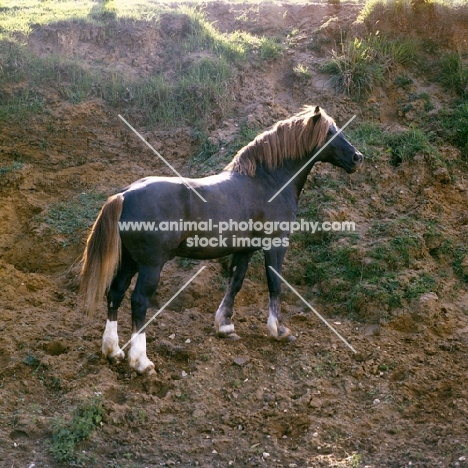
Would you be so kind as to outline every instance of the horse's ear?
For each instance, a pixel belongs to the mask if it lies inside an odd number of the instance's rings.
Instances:
[[[321,116],[321,110],[319,106],[316,106],[316,108],[314,110],[313,120],[315,124],[320,118]]]

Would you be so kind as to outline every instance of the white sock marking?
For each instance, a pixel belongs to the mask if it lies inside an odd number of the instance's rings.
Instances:
[[[278,321],[276,317],[270,311],[268,318],[267,325],[271,335],[274,337],[277,337],[278,335]]]
[[[113,358],[117,357],[124,358],[124,352],[120,349],[119,345],[119,341],[117,329],[117,321],[113,321],[107,320],[105,329],[102,340],[102,354],[107,358]]]
[[[146,354],[146,333],[133,333],[132,336],[131,346],[128,353],[129,365],[139,373],[142,373],[153,368],[154,368],[154,364],[149,360]]]

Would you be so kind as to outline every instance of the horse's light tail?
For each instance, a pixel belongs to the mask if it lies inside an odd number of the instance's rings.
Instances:
[[[117,194],[110,197],[103,206],[93,226],[90,234],[88,238],[82,260],[80,292],[84,300],[85,307],[91,314],[98,303],[103,297],[110,285],[119,265],[121,256],[121,242],[118,224],[122,211],[124,199],[123,194]]]

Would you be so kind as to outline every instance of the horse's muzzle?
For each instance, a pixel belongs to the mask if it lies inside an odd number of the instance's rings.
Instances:
[[[352,161],[353,165],[347,170],[347,173],[353,173],[357,171],[362,164],[363,162],[364,157],[361,153],[357,151],[353,156]]]

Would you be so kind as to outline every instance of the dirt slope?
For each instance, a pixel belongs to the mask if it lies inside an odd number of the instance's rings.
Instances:
[[[459,467],[468,466],[468,412],[466,380],[468,369],[468,291],[458,286],[450,268],[436,292],[425,293],[387,319],[375,324],[376,304],[362,304],[366,321],[354,321],[339,313],[340,303],[317,303],[317,308],[359,352],[354,356],[292,293],[284,291],[284,316],[299,339],[290,345],[269,340],[266,327],[267,289],[260,260],[256,258],[236,302],[236,328],[242,340],[233,343],[214,336],[213,319],[226,283],[224,262],[204,262],[208,269],[148,329],[148,354],[158,370],[154,376],[136,376],[125,363],[110,365],[99,357],[105,317],[104,305],[94,318],[85,316],[77,298],[76,260],[82,254],[87,227],[77,223],[65,232],[52,229],[46,215],[51,207],[68,202],[101,204],[98,194],[108,194],[147,174],[171,175],[170,171],[123,126],[115,111],[96,98],[74,105],[63,99],[59,90],[40,89],[48,112],[35,116],[20,127],[3,121],[0,139],[0,167],[18,167],[0,174],[0,395],[0,467],[61,467],[50,452],[51,430],[59,419],[71,420],[72,409],[96,395],[103,400],[103,418],[91,439],[78,443],[78,465],[116,467],[199,466],[203,467],[254,466],[289,467]],[[263,129],[310,103],[320,103],[341,125],[354,114],[392,126],[409,124],[398,116],[399,102],[391,89],[381,89],[361,104],[334,92],[318,69],[333,42],[320,48],[311,47],[313,31],[331,39],[355,21],[360,8],[355,4],[255,5],[212,2],[205,9],[220,31],[241,29],[257,34],[273,35],[295,30],[284,57],[252,72],[244,69],[235,85],[236,98],[231,114],[209,122],[210,137],[226,145],[236,137],[241,121]],[[448,184],[443,174],[404,162],[396,169],[389,165],[368,163],[359,174],[349,176],[331,167],[317,166],[310,180],[334,179],[344,187],[327,219],[349,215],[359,226],[361,239],[365,239],[375,218],[385,222],[418,208],[429,218],[440,217],[448,230],[466,239],[468,233],[466,173],[459,176],[457,184]],[[169,31],[142,23],[126,24],[123,43],[94,26],[87,28],[67,23],[39,28],[29,39],[29,46],[36,54],[60,53],[131,74],[149,73],[164,63],[159,40]],[[170,130],[146,129],[143,135],[183,174],[199,172],[187,162],[199,150],[192,129],[184,126]],[[162,305],[194,272],[194,265],[174,260],[166,265],[156,299]],[[129,299],[121,307],[119,329],[122,342],[130,337]],[[429,256],[429,245],[421,245],[420,268],[429,271],[442,267]],[[311,78],[302,82],[291,70],[300,63],[310,67]],[[300,284],[297,288],[314,303],[317,291]],[[444,157],[461,158],[460,152],[448,146]],[[284,274],[295,269],[288,258]],[[359,198],[359,204],[349,204],[350,195]]]

